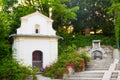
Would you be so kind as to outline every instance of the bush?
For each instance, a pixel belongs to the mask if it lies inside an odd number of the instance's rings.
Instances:
[[[81,51],[80,52],[80,57],[84,59],[85,63],[86,65],[88,61],[89,62],[91,58],[90,57],[87,52],[88,51],[83,50]]]
[[[75,57],[72,61],[72,62],[74,65],[74,70],[77,72],[83,71],[85,69],[85,65],[88,64],[86,63],[90,61],[90,57],[86,51],[77,52],[77,51],[73,54],[75,54]]]
[[[88,46],[92,46],[92,40],[101,40],[101,45],[108,45],[112,46],[116,45],[115,37],[114,36],[110,36],[96,35],[85,36],[80,34],[74,34],[74,36],[73,38],[73,34],[69,34],[63,35],[61,33],[60,37],[61,35],[64,39],[59,41],[59,56],[61,53],[65,53],[63,52],[68,48],[66,47],[70,46],[74,44],[76,47],[76,48]]]
[[[67,73],[67,69],[66,68],[68,64],[69,62],[69,64],[73,64],[73,69],[74,67],[75,71],[80,71],[84,70],[82,69],[86,67],[85,66],[84,59],[86,63],[87,62],[90,61],[87,59],[91,59],[86,57],[90,57],[86,55],[88,54],[82,55],[85,53],[81,53],[74,51],[76,49],[72,49],[76,46],[72,47],[74,46],[69,46],[68,49],[69,51],[68,52],[66,48],[66,52],[65,50],[66,53],[61,54],[59,57],[57,62],[48,67],[46,67],[44,72],[43,75],[46,76],[54,78],[62,78],[64,73]],[[70,48],[72,50],[69,50]]]
[[[31,75],[32,72],[30,67],[28,67],[18,64],[19,63],[15,60],[10,58],[5,58],[1,60],[0,65],[1,63],[0,68],[0,80],[4,79],[11,80],[24,80],[30,75]]]

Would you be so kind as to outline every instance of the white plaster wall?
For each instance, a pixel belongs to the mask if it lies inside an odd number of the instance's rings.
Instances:
[[[29,20],[25,19],[21,21],[21,25],[17,30],[17,34],[25,34],[25,30],[26,31],[26,35],[27,33],[26,29],[27,31],[27,26],[28,22],[27,24],[28,21]]]
[[[54,29],[52,27],[52,22],[49,21],[42,17],[43,16],[38,15],[34,15],[28,18],[29,19],[24,19],[20,22],[23,22],[21,23],[21,27],[17,29],[17,34],[35,34],[35,25],[38,24],[40,25],[40,34],[45,35],[56,35],[56,33]]]
[[[44,69],[45,67],[50,65],[51,63],[56,62],[57,58],[58,51],[57,48],[57,39],[55,38],[51,39],[53,38],[43,38],[35,37],[37,38],[33,37],[17,37],[14,41],[13,49],[14,48],[16,48],[17,56],[18,61],[20,61],[24,62],[25,65],[30,66],[28,65],[32,66],[32,55],[33,51],[38,50],[42,51],[43,53],[43,65]]]
[[[51,39],[50,43],[51,49],[50,51],[51,55],[50,53],[51,57],[51,63],[53,63],[57,61],[58,55],[58,41],[57,43],[56,39]]]
[[[18,49],[17,51],[18,47],[18,42],[19,44],[18,39],[17,41],[15,37],[14,40],[12,47],[13,57],[16,59],[18,59],[18,53],[17,55],[18,51],[17,53]]]
[[[36,13],[33,13],[23,17],[21,17],[21,24],[20,28],[17,29],[17,35],[20,35],[18,36],[13,36],[14,40],[13,47],[14,55],[17,60],[20,61],[24,62],[25,65],[30,66],[28,65],[32,66],[32,54],[35,50],[39,50],[42,51],[43,55],[43,67],[46,68],[44,67],[48,66],[53,63],[56,62],[58,55],[58,38],[50,38],[50,37],[51,36],[55,36],[56,35],[56,31],[52,28],[52,23],[53,21],[47,17],[43,15],[38,12],[34,12]],[[35,33],[35,26],[36,24],[39,25],[40,29],[40,33]],[[42,36],[50,36],[49,37],[41,37],[40,38],[40,34]],[[37,35],[38,35],[39,35],[38,38]],[[24,38],[23,36],[24,34]],[[26,38],[25,36],[26,34]],[[35,34],[36,36],[34,36]]]

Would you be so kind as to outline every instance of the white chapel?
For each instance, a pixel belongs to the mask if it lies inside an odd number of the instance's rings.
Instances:
[[[17,33],[15,34],[10,35],[10,39],[11,37],[13,40],[13,46],[12,44],[13,50],[13,54],[16,59],[21,62],[22,61],[24,65],[29,66],[41,68],[41,67],[46,68],[44,67],[48,66],[53,63],[56,62],[56,61],[58,57],[58,39],[60,38],[62,38],[56,35],[56,31],[54,29],[53,31],[52,24],[53,20],[40,13],[37,11],[34,13],[30,14],[23,17],[21,17],[21,26],[17,29]]]

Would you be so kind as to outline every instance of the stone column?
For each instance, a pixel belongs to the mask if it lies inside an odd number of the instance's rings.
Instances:
[[[120,54],[118,49],[114,49],[113,52],[113,59],[119,59],[120,58]]]

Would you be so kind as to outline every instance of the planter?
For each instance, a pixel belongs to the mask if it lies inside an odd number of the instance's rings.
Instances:
[[[73,66],[67,66],[67,74],[70,75],[74,73],[74,71]]]

